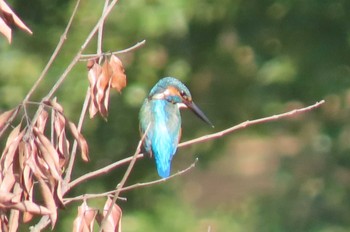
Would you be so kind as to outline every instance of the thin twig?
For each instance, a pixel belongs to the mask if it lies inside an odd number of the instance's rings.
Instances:
[[[116,188],[116,191],[113,198],[108,210],[101,223],[100,230],[100,232],[104,231],[105,230],[105,226],[108,220],[108,218],[112,211],[113,207],[113,205],[117,200],[119,196],[121,188],[125,185],[126,181],[128,178],[132,170],[137,159],[138,154],[140,153],[142,144],[145,138],[148,131],[150,125],[149,124],[146,130],[146,131],[139,142],[139,143],[136,150],[122,179]]]
[[[196,158],[194,162],[188,167],[185,169],[179,171],[166,178],[164,178],[152,181],[141,183],[139,183],[125,187],[120,190],[120,192],[123,192],[131,190],[142,187],[145,187],[157,184],[162,183],[176,177],[184,174],[190,170],[195,167],[196,163],[198,162],[198,158]]]
[[[132,160],[133,156],[120,160],[115,162],[109,165],[94,171],[83,175],[74,180],[69,183],[67,191],[71,189],[81,183],[89,179],[105,174],[118,167],[130,162]],[[138,159],[144,157],[144,154],[138,154],[136,158]]]
[[[76,156],[77,147],[78,143],[75,139],[73,145],[72,149],[71,154],[67,168],[62,188],[63,195],[65,193],[68,188],[68,184],[71,178],[71,176]],[[79,121],[77,130],[80,132],[82,127],[83,122],[85,118],[89,103],[90,97],[90,90],[88,87],[84,102]],[[101,23],[98,31],[97,48],[97,53],[101,53],[102,52],[102,48],[103,32],[104,23]],[[108,6],[109,0],[106,0],[105,3],[102,13],[102,15],[104,14]]]
[[[62,187],[62,190],[63,196],[68,189],[69,189],[69,185],[68,183],[70,182],[71,176],[75,161],[78,144],[76,140],[74,140],[74,141],[70,157],[66,172]],[[78,123],[77,128],[78,131],[80,132],[82,128],[82,127],[85,117],[88,108],[90,97],[90,90],[88,87],[84,102],[83,106]]]
[[[100,26],[104,21],[113,8],[114,6],[118,1],[119,0],[113,0],[109,5],[106,10],[104,14],[103,13],[99,20],[96,24],[79,50],[71,62],[64,71],[63,73],[56,82],[49,92],[42,100],[42,102],[48,101],[55,93],[62,84],[70,72],[79,60],[82,53],[90,42]],[[36,112],[34,116],[32,122],[33,126],[40,114],[43,109],[43,106],[41,105]]]
[[[237,130],[241,129],[257,124],[269,122],[278,120],[279,119],[288,117],[292,116],[309,111],[313,110],[321,105],[326,101],[322,100],[314,104],[303,108],[297,109],[284,113],[263,118],[244,122],[237,125],[221,131],[211,134],[187,141],[179,144],[178,147],[182,147],[187,146],[192,144],[206,141],[221,137],[225,135],[233,132]]]
[[[97,58],[103,56],[114,55],[126,53],[130,52],[139,48],[145,45],[146,41],[147,40],[142,40],[142,41],[126,49],[118,51],[112,52],[108,52],[93,54],[89,54],[81,55],[80,61],[88,61],[88,60]]]
[[[138,188],[147,187],[149,186],[158,184],[163,183],[178,176],[185,174],[193,168],[194,168],[198,160],[198,158],[196,158],[194,162],[188,167],[173,174],[166,178],[163,178],[152,181],[141,183],[134,184],[126,187],[121,188],[120,191],[121,192],[129,191]],[[93,194],[86,194],[78,196],[71,198],[66,198],[62,201],[64,201],[64,205],[66,205],[74,201],[79,201],[84,199],[88,199],[104,197],[109,196],[112,194],[116,193],[117,190],[113,190],[108,192]]]
[[[74,8],[65,30],[61,36],[59,41],[54,51],[44,69],[40,75],[38,79],[34,84],[27,94],[23,102],[27,102],[33,93],[37,88],[42,80],[46,75],[49,69],[56,58],[64,43],[67,38],[67,35],[72,23],[77,11],[80,4],[80,0],[77,0],[76,4]]]
[[[245,128],[259,123],[263,123],[277,120],[278,119],[289,117],[315,109],[322,105],[326,101],[322,100],[321,101],[309,106],[303,108],[297,109],[280,114],[259,119],[248,121],[242,123],[221,131],[184,142],[179,144],[178,147],[183,147],[188,146],[195,143],[198,143],[221,137],[229,133],[231,133],[237,130]],[[86,174],[72,181],[69,185],[69,189],[73,188],[80,183],[92,178],[105,174],[114,169],[120,166],[129,162],[133,159],[133,155],[122,160],[120,160],[107,166],[102,168]],[[137,159],[144,157],[144,154],[138,154]]]

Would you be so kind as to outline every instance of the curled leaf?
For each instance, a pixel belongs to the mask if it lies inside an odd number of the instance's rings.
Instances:
[[[74,123],[70,122],[69,123],[69,127],[71,131],[73,136],[76,140],[78,143],[81,150],[81,154],[83,161],[88,162],[90,160],[89,155],[88,145],[85,139],[81,134],[76,127]]]
[[[51,228],[53,228],[54,227],[57,220],[57,207],[55,202],[54,197],[50,189],[43,179],[42,178],[38,178],[40,187],[44,201],[46,206],[49,211],[49,214],[48,212],[51,222]]]
[[[90,86],[90,99],[89,112],[90,118],[93,118],[96,114],[98,111],[97,100],[96,102],[97,89],[96,87],[97,81],[99,77],[102,72],[102,68],[99,64],[95,63],[88,73],[88,77]]]
[[[97,214],[97,212],[95,209],[91,208],[87,205],[85,201],[84,201],[81,206],[78,207],[78,214],[74,221],[73,228],[73,232],[91,232],[93,231],[94,221]]]
[[[102,72],[98,77],[97,83],[96,84],[96,88],[97,92],[95,98],[98,110],[104,118],[106,118],[108,113],[108,108],[107,109],[105,103],[105,99],[106,97],[108,102],[109,98],[110,80],[111,72],[110,67],[108,62],[106,59],[102,67]],[[108,103],[107,106],[108,107]]]
[[[101,219],[106,220],[103,230],[104,231],[110,231],[121,232],[121,225],[122,211],[120,207],[116,204],[113,202],[111,198],[108,198],[104,206],[103,214]],[[105,218],[108,211],[111,206],[112,208],[111,214],[107,217],[109,218]]]
[[[41,133],[43,133],[45,129],[47,120],[48,118],[48,112],[44,110],[42,110],[40,114],[36,123],[36,126]]]
[[[97,64],[98,60],[98,58],[92,58],[94,59],[89,59],[87,62],[87,69],[89,70],[95,65],[93,64]]]

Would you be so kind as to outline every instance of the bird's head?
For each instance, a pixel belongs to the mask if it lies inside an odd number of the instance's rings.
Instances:
[[[151,100],[165,100],[171,103],[176,105],[180,108],[188,108],[192,110],[197,116],[207,123],[213,127],[213,125],[210,121],[205,115],[192,100],[191,94],[189,90],[183,83],[176,79],[172,77],[165,77],[160,80],[152,89],[148,97],[150,101]]]

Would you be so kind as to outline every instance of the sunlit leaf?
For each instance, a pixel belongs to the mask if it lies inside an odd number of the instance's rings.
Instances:
[[[126,76],[124,70],[125,72],[123,65],[121,61],[117,56],[113,55],[112,55],[109,62],[110,66],[112,70],[111,83],[111,87],[115,89],[119,92],[126,86]]]

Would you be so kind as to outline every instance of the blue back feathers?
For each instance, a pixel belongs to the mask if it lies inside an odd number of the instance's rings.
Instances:
[[[181,103],[181,97],[178,95],[167,94],[161,95],[170,87],[174,88],[179,91],[184,91],[187,96],[191,97],[190,93],[186,86],[176,79],[171,77],[167,77],[160,80],[151,90],[149,96],[145,100],[141,108],[139,116],[140,120],[140,130],[142,134],[144,134],[149,124],[149,128],[146,135],[144,143],[144,147],[147,152],[154,155],[159,176],[166,179],[170,174],[171,166],[171,162],[177,148],[181,132],[181,118],[179,108],[175,103]]]

